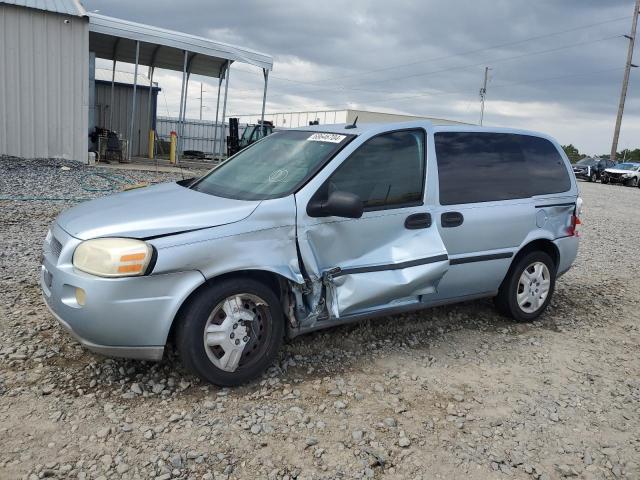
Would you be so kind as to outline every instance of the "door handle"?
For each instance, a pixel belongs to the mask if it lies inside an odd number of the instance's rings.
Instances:
[[[410,230],[417,229],[421,229],[430,227],[432,223],[432,218],[430,213],[417,213],[411,215],[407,217],[404,224],[405,228]]]
[[[464,218],[462,213],[458,212],[446,212],[441,214],[441,224],[443,228],[450,228],[457,227],[463,224]]]

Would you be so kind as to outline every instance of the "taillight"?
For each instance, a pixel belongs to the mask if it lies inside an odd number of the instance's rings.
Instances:
[[[569,228],[568,226],[567,234],[570,236],[575,236],[579,238],[580,234],[578,230],[578,226],[581,225],[581,221],[577,215],[573,214],[571,217],[571,222]]]

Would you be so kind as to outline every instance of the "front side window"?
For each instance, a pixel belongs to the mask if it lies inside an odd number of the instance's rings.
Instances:
[[[435,143],[439,173],[440,201],[441,205],[450,205],[527,198],[537,195],[566,192],[571,188],[570,179],[563,160],[555,146],[547,140],[536,136],[483,132],[440,132],[435,135]]]
[[[277,132],[243,150],[193,184],[190,188],[205,193],[217,196],[242,200],[263,200],[284,197],[294,192],[308,179],[312,176],[343,147],[355,136],[352,135],[291,130],[284,132]]]
[[[341,164],[319,191],[319,195],[325,197],[334,191],[343,191],[356,194],[363,202],[365,210],[371,210],[416,205],[422,203],[425,174],[425,136],[423,130],[409,130],[386,133],[376,136],[366,142]]]

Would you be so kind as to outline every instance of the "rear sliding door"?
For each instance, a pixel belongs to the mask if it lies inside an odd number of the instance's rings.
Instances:
[[[506,133],[445,131],[434,134],[438,168],[439,206],[436,211],[436,224],[450,257],[450,269],[440,286],[437,298],[445,298],[480,295],[497,290],[509,267],[513,256],[530,235],[535,235],[537,229],[548,225],[555,219],[547,218],[544,225],[540,225],[539,195],[556,194],[570,190],[571,185],[566,166],[555,146],[547,139],[534,136]],[[559,213],[553,208],[546,216]],[[563,221],[567,208],[560,212]]]

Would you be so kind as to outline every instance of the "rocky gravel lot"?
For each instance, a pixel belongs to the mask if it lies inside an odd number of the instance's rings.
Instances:
[[[64,333],[42,303],[38,282],[41,241],[56,214],[79,199],[97,196],[127,183],[173,179],[176,175],[94,169],[64,162],[2,160],[0,168],[0,478],[156,479],[214,479],[251,478],[292,479],[378,478],[471,479],[640,478],[640,292],[638,250],[640,243],[640,189],[581,183],[584,203],[581,252],[574,268],[559,281],[553,303],[541,320],[531,324],[515,324],[496,314],[488,300],[369,321],[289,340],[277,361],[259,381],[239,389],[221,389],[204,384],[184,371],[173,356],[158,364],[101,358],[84,350]]]

